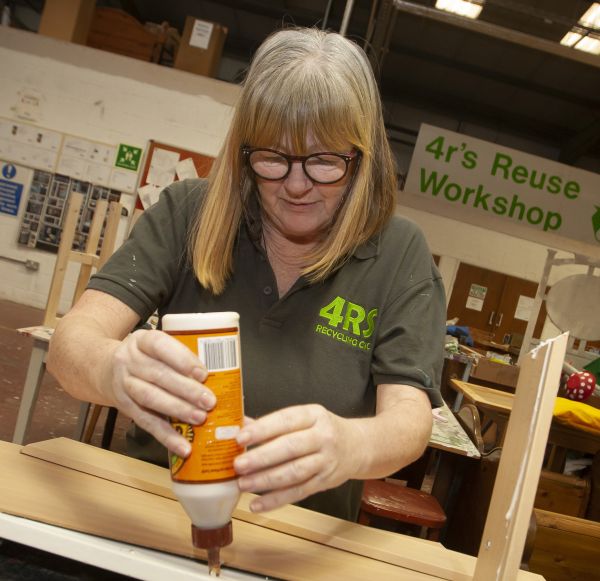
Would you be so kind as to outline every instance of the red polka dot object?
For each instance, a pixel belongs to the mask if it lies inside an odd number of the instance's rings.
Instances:
[[[570,375],[567,381],[566,390],[567,388],[567,398],[578,401],[583,401],[590,397],[595,388],[596,382],[595,376],[591,373],[586,371],[587,372],[577,372]]]

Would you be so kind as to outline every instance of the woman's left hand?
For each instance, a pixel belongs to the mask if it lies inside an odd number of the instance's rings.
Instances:
[[[288,503],[297,502],[313,494],[339,485],[360,472],[360,461],[362,433],[359,422],[339,417],[317,404],[309,404],[289,407],[272,413],[245,425],[237,437],[238,444],[253,447],[236,458],[234,466],[239,476],[238,483],[242,491],[265,494],[253,500],[249,508],[255,512],[271,510]]]

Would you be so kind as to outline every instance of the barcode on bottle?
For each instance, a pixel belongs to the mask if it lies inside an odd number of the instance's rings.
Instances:
[[[198,353],[202,362],[206,367],[208,371],[221,371],[238,368],[236,342],[236,337],[218,337],[214,338],[198,338]]]

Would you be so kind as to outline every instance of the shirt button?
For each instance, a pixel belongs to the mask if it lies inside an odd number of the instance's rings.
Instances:
[[[266,295],[271,295],[273,291],[272,287],[270,286],[266,286],[265,288],[264,286],[263,293]]]

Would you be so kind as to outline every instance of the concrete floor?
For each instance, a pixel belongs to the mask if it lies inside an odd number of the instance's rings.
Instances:
[[[43,310],[18,304],[10,301],[0,300],[0,440],[11,441],[14,429],[32,346],[32,338],[20,335],[17,328],[41,324],[43,317]],[[66,393],[49,373],[45,373],[30,427],[26,435],[25,443],[39,441],[63,436],[73,438],[81,403]],[[118,452],[125,452],[125,432],[130,423],[128,419],[120,414],[117,419],[112,442],[111,449]],[[103,409],[90,443],[100,446],[107,409]]]

